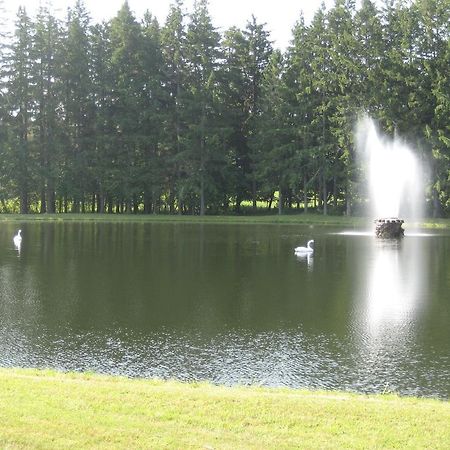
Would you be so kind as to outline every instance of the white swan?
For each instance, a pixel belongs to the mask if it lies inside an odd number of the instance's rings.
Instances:
[[[295,248],[294,251],[296,253],[311,253],[315,250],[310,245],[314,243],[314,240],[309,240],[307,243],[307,247],[304,247],[300,246]]]
[[[17,233],[13,238],[13,241],[16,247],[20,247],[22,241],[21,230],[19,229]]]

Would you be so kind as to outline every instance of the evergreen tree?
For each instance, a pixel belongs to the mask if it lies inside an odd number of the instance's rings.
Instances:
[[[183,182],[184,187],[194,198],[198,198],[198,207],[192,206],[203,216],[206,211],[206,192],[212,193],[215,188],[215,176],[222,161],[219,153],[221,149],[220,142],[220,136],[215,97],[217,85],[217,76],[220,53],[220,37],[212,25],[208,10],[207,0],[200,0],[194,3],[194,9],[188,25],[186,40],[186,56],[189,69],[189,76],[187,83],[186,111],[190,119],[189,127],[184,134],[185,142],[185,147],[182,155],[186,176]]]
[[[383,83],[380,90],[383,107],[379,115],[389,133],[399,132],[406,136],[417,121],[415,116],[414,99],[418,81],[421,77],[418,69],[415,50],[415,45],[419,32],[417,20],[417,16],[412,9],[400,2],[394,5],[392,1],[386,0],[383,11],[384,31],[383,35],[384,45],[384,57],[382,61],[381,76]]]
[[[141,138],[139,144],[141,158],[139,179],[143,189],[144,212],[156,212],[160,206],[160,198],[165,192],[168,173],[165,168],[168,157],[167,152],[163,145],[163,128],[159,125],[166,121],[167,113],[163,107],[166,97],[163,91],[163,85],[165,81],[161,43],[161,31],[157,21],[148,11],[144,17],[143,32],[144,39],[143,70],[145,75]]]
[[[145,81],[144,66],[144,41],[141,27],[137,22],[129,7],[128,2],[125,2],[115,18],[111,22],[111,45],[112,49],[111,66],[113,77],[113,90],[112,109],[113,119],[116,129],[115,137],[116,143],[116,150],[114,162],[114,175],[116,179],[119,202],[124,205],[127,212],[137,211],[137,206],[141,198],[142,190],[138,183],[139,177],[139,135],[142,125],[142,116]]]
[[[310,74],[309,79],[310,86],[307,87],[309,108],[311,112],[311,119],[309,133],[312,137],[308,151],[308,189],[312,188],[315,204],[317,199],[323,204],[323,212],[326,213],[326,202],[327,198],[326,183],[328,175],[328,159],[331,150],[330,146],[332,141],[330,134],[330,118],[333,114],[335,105],[333,101],[336,78],[338,74],[333,73],[331,43],[327,19],[324,7],[317,11],[310,26],[305,44],[310,52],[310,56],[308,60]]]
[[[7,172],[13,184],[20,203],[20,211],[23,215],[29,212],[30,202],[30,195],[33,191],[34,167],[34,155],[32,149],[33,142],[32,123],[32,115],[34,107],[32,70],[33,60],[32,50],[33,38],[32,24],[24,8],[20,7],[18,11],[15,31],[11,51],[7,63],[7,101],[10,117],[8,154],[6,160]]]
[[[439,216],[450,209],[449,162],[450,158],[449,121],[449,0],[385,0],[378,10],[375,0],[362,0],[359,10],[355,6],[356,0],[337,0],[328,12],[323,4],[308,26],[301,16],[294,28],[291,45],[285,53],[273,52],[268,31],[252,17],[243,31],[232,26],[222,38],[212,25],[207,0],[197,0],[186,24],[182,0],[174,1],[163,29],[148,11],[139,23],[126,2],[111,22],[92,25],[82,0],[75,0],[64,24],[59,24],[48,9],[41,7],[34,21],[20,7],[11,46],[1,26],[0,127],[0,209],[4,211],[128,211],[198,213],[226,211],[233,202],[238,212],[243,201],[271,200],[279,192],[279,212],[295,203],[307,210],[311,205],[328,214],[329,208],[349,213],[359,199],[354,185],[359,175],[353,152],[353,125],[362,110],[377,118],[387,133],[399,133],[418,149],[431,167],[427,193],[431,212]]]
[[[35,110],[36,138],[35,136],[36,156],[39,162],[40,204],[40,211],[52,213],[56,211],[55,195],[60,166],[60,145],[61,138],[60,134],[61,122],[58,113],[59,102],[61,95],[60,75],[59,71],[60,63],[58,51],[60,44],[60,31],[56,20],[46,8],[40,8],[37,18],[33,49],[33,96],[36,103]]]
[[[420,115],[420,122],[424,131],[426,142],[425,146],[431,150],[428,159],[432,164],[431,196],[432,204],[432,215],[436,217],[441,215],[443,210],[450,208],[450,124],[449,120],[450,114],[450,79],[449,75],[450,59],[450,0],[418,0],[415,5],[419,19],[418,50],[418,63],[423,80],[415,95],[416,107]]]
[[[8,149],[9,117],[8,113],[9,111],[7,99],[7,88],[6,84],[7,76],[7,50],[9,37],[5,31],[6,27],[6,21],[3,0],[0,0],[0,165],[3,169],[0,173],[0,202],[2,211],[8,211],[7,200],[11,194],[11,175],[5,170],[8,162]]]
[[[328,13],[328,32],[330,39],[330,56],[331,66],[328,95],[331,106],[328,113],[330,132],[329,136],[330,142],[325,143],[326,149],[325,162],[326,166],[322,171],[322,183],[323,213],[327,213],[328,197],[332,197],[335,211],[338,207],[339,201],[345,199],[346,211],[349,212],[351,208],[351,190],[350,182],[353,177],[352,173],[354,165],[352,134],[357,115],[361,107],[360,98],[357,94],[360,87],[358,78],[362,72],[358,63],[357,39],[355,39],[354,4],[354,0],[336,0],[335,5]]]
[[[372,0],[363,0],[360,8],[356,13],[353,21],[354,27],[354,43],[355,47],[353,55],[356,65],[356,77],[355,82],[352,88],[355,92],[356,104],[361,106],[364,111],[376,117],[384,104],[380,95],[382,87],[383,81],[381,70],[381,62],[384,57],[385,49],[383,39],[383,27],[381,20],[380,13],[375,4]]]
[[[247,92],[245,101],[247,117],[244,123],[244,129],[248,138],[251,139],[253,132],[253,122],[259,113],[258,107],[263,74],[269,62],[270,56],[272,52],[272,45],[269,39],[270,33],[264,29],[264,25],[256,23],[256,19],[253,15],[252,18],[247,24],[244,34],[247,44],[247,51],[244,60],[244,67]],[[256,166],[258,158],[256,148],[250,146],[250,153],[249,157],[250,165],[249,177],[251,181],[251,186],[253,209],[256,210],[257,200],[257,177]]]
[[[255,133],[252,139],[253,147],[259,149],[256,161],[256,174],[262,191],[269,197],[273,197],[275,191],[278,191],[278,213],[282,214],[285,201],[284,197],[291,187],[296,175],[295,152],[296,148],[292,138],[291,129],[286,109],[286,87],[284,81],[284,74],[283,57],[279,51],[273,51],[269,63],[265,70],[261,85],[261,94],[258,107],[260,112],[255,122]]]
[[[286,102],[292,133],[291,140],[296,149],[295,156],[295,164],[297,168],[296,179],[292,188],[298,204],[303,203],[304,210],[308,211],[309,199],[309,191],[314,180],[312,164],[312,160],[315,138],[313,127],[311,126],[316,98],[313,94],[313,83],[314,75],[310,63],[312,56],[312,38],[310,30],[305,24],[303,16],[301,16],[294,27],[292,44],[289,48],[286,55],[286,65],[285,82],[287,91]]]
[[[187,67],[185,55],[186,37],[186,32],[181,0],[176,0],[175,4],[171,5],[165,24],[161,32],[161,46],[163,58],[163,73],[165,88],[164,108],[165,112],[163,145],[166,158],[168,201],[170,211],[175,211],[175,201],[178,200],[178,210],[181,214],[184,194],[184,189],[180,181],[183,174],[182,153],[183,147],[182,136],[185,129],[184,108],[185,86],[187,82]]]
[[[89,31],[90,19],[82,0],[77,0],[74,8],[69,10],[61,58],[63,62],[61,79],[63,92],[62,97],[62,105],[64,113],[65,152],[64,157],[65,161],[61,188],[60,193],[63,197],[66,211],[69,200],[72,201],[72,208],[73,212],[85,211],[86,203],[86,195],[91,187],[90,170],[92,163],[94,142],[93,137],[93,127],[94,123],[92,94],[93,89],[90,71],[90,36]]]
[[[220,74],[222,87],[222,99],[226,107],[224,118],[229,130],[229,136],[227,142],[230,161],[229,185],[227,191],[235,201],[235,209],[239,214],[242,200],[251,198],[251,186],[249,182],[250,164],[250,152],[248,142],[248,127],[247,88],[244,57],[247,53],[248,44],[241,29],[233,27],[225,32],[222,48],[224,52],[224,63]]]
[[[90,55],[92,72],[91,77],[93,102],[95,110],[94,133],[95,144],[91,170],[97,212],[102,213],[106,211],[112,212],[114,204],[117,199],[115,195],[118,189],[115,182],[114,170],[115,128],[112,115],[113,93],[113,79],[111,65],[111,56],[112,52],[110,36],[110,27],[106,22],[92,27],[90,32],[91,40]]]
[[[265,25],[257,23],[254,15],[243,30],[232,28],[226,32],[223,44],[225,52],[225,71],[224,82],[226,87],[224,93],[228,108],[229,125],[231,132],[229,144],[233,149],[233,159],[232,163],[234,183],[233,192],[236,199],[236,208],[238,212],[243,199],[252,199],[254,208],[256,208],[257,194],[257,181],[256,166],[258,158],[258,148],[251,147],[250,143],[255,132],[254,128],[259,112],[258,105],[261,92],[261,84],[264,71],[268,64],[272,50],[271,44],[269,40],[269,32],[265,30]]]

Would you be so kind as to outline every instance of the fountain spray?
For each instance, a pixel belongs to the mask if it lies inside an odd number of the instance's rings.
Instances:
[[[356,134],[358,152],[363,159],[367,174],[369,193],[370,214],[376,225],[376,236],[384,238],[399,238],[403,236],[404,231],[402,227],[404,219],[417,220],[421,215],[423,200],[423,187],[422,174],[416,157],[410,147],[398,137],[392,139],[381,134],[372,119],[366,116],[358,122]]]

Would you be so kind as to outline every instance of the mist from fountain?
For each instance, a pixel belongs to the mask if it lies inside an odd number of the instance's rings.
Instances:
[[[397,137],[393,139],[381,134],[372,118],[364,117],[357,123],[356,135],[358,154],[362,157],[363,165],[367,172],[367,177],[369,193],[369,213],[372,219],[393,217],[406,219],[412,223],[422,217],[424,195],[422,170],[417,159],[412,150],[407,144]]]

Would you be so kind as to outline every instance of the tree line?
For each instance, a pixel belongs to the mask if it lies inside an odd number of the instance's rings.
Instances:
[[[449,38],[450,0],[384,0],[381,6],[370,0],[363,0],[357,9],[354,0],[336,0],[332,8],[319,7],[310,24],[300,15],[293,29],[290,47],[282,51],[274,47],[266,27],[251,16],[245,28],[232,27],[220,34],[213,25],[206,0],[197,0],[191,12],[186,13],[181,0],[175,0],[163,25],[149,12],[137,20],[126,1],[112,20],[94,24],[82,0],[77,0],[62,22],[47,7],[41,7],[33,19],[19,6],[13,33],[1,36],[0,148],[0,212],[127,212],[193,214],[241,213],[266,208],[282,211],[315,209],[324,213],[355,214],[364,202],[361,192],[362,175],[355,156],[354,124],[363,112],[375,118],[385,133],[400,135],[413,145],[429,169],[426,194],[429,214],[444,215],[450,210],[450,43]]]

